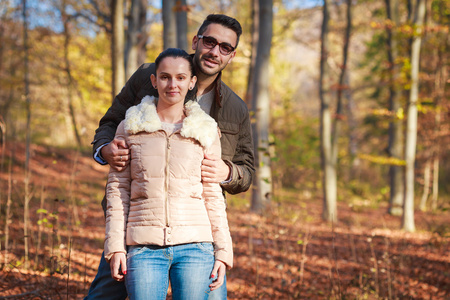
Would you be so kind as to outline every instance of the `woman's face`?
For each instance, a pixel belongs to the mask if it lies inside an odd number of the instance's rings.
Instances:
[[[157,88],[160,100],[161,100],[168,105],[173,105],[179,103],[184,104],[184,100],[188,90],[194,88],[196,81],[196,77],[191,74],[189,63],[186,59],[178,57],[177,58],[171,57],[165,57],[160,63],[156,72],[156,78],[152,73],[151,78],[153,86]]]

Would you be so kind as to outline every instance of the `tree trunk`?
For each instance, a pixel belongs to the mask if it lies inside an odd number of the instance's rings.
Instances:
[[[350,43],[351,29],[352,27],[351,0],[347,0],[347,7],[346,14],[347,24],[344,36],[343,53],[343,61],[341,71],[339,78],[339,83],[337,89],[337,107],[334,122],[333,128],[334,128],[332,140],[332,157],[331,155],[332,164],[336,166],[338,165],[338,144],[339,136],[341,132],[341,123],[344,118],[343,109],[343,102],[342,98],[343,92],[349,89],[347,71],[348,51]]]
[[[343,68],[345,72],[341,73],[340,83],[340,87],[339,91],[341,92],[341,88],[346,101],[347,117],[348,131],[349,131],[348,135],[349,141],[348,146],[348,150],[350,155],[351,163],[349,178],[351,180],[359,177],[359,171],[360,160],[357,155],[358,149],[358,144],[356,135],[357,125],[354,114],[356,110],[356,106],[353,98],[352,91],[350,87],[350,73],[347,67],[347,61],[345,67]],[[347,46],[344,45],[344,52],[348,54],[348,50],[350,42],[352,26],[352,19],[353,21],[351,1],[347,0],[347,23],[345,36],[344,38],[347,44]],[[347,59],[345,57],[345,62]]]
[[[124,54],[124,4],[123,0],[111,0],[112,24],[112,71],[113,77],[112,96],[113,100],[116,94],[117,95],[125,84],[125,77]]]
[[[126,32],[125,55],[125,76],[128,81],[131,76],[136,70],[138,66],[138,46],[139,24],[139,20],[140,4],[141,0],[132,0],[131,5],[130,12],[128,18],[128,28]]]
[[[428,209],[426,208],[427,200],[429,195],[429,191],[431,172],[431,162],[432,158],[428,158],[426,161],[424,169],[424,187],[419,207],[421,211],[425,211]]]
[[[3,174],[4,172],[5,161],[6,151],[6,124],[4,120],[2,115],[0,113],[0,147],[1,151],[0,166],[0,173]],[[3,211],[2,203],[3,201],[3,194],[4,190],[0,188],[0,212]],[[0,252],[1,250],[1,242],[0,244]]]
[[[350,180],[357,178],[359,178],[360,170],[360,160],[358,156],[357,157],[358,151],[358,141],[356,136],[357,124],[354,114],[356,110],[356,106],[352,94],[352,92],[349,87],[344,93],[347,103],[347,113],[349,136],[349,152],[351,159],[351,171],[349,176]],[[345,84],[350,86],[349,78],[350,78],[349,74],[346,75]]]
[[[24,85],[25,89],[26,111],[27,120],[26,125],[26,142],[25,165],[25,177],[24,181],[25,185],[24,190],[25,195],[24,204],[24,234],[25,268],[28,268],[29,262],[29,243],[28,245],[29,237],[28,227],[29,215],[29,203],[31,199],[30,182],[30,170],[29,163],[30,157],[31,135],[31,101],[29,93],[29,87],[30,83],[29,76],[29,56],[28,37],[27,4],[27,0],[22,0],[23,7],[22,8],[23,21],[24,47]]]
[[[433,162],[433,183],[432,202],[431,207],[432,211],[436,211],[437,207],[438,194],[439,184],[439,156],[436,155]]]
[[[177,0],[176,11],[176,25],[177,47],[186,51],[189,51],[188,46],[187,33],[188,29],[187,20],[187,13],[188,9],[187,2],[186,0],[179,0],[178,2]]]
[[[15,93],[16,95],[17,86],[14,82],[10,82],[8,88],[9,92],[7,98],[3,100],[0,106],[0,113],[4,118],[4,122],[5,126],[12,123],[10,123],[11,115],[9,112],[11,106],[16,98]],[[14,63],[12,59],[10,59],[10,62],[8,68],[8,75],[10,78],[14,78],[16,76],[17,68]],[[4,137],[6,140],[6,135]]]
[[[255,74],[254,69],[255,71],[256,55],[257,49],[256,45],[258,44],[259,34],[259,0],[252,0],[252,21],[253,19],[251,30],[252,34],[251,45],[251,55],[250,60],[249,71],[247,80],[246,103],[253,103],[253,92],[254,86]]]
[[[147,61],[147,43],[149,35],[148,31],[147,16],[148,3],[147,0],[141,0],[140,3],[140,19],[139,17],[140,23],[140,33],[138,43],[139,47],[138,48],[138,61],[137,66],[141,65]]]
[[[126,79],[128,80],[136,70],[145,60],[145,52],[147,36],[148,36],[146,29],[146,11],[147,5],[145,0],[132,0],[130,12],[128,19],[128,28],[126,32],[125,57],[125,67]],[[142,52],[144,52],[144,57],[142,57]]]
[[[255,61],[253,97],[252,107],[256,118],[254,134],[255,154],[255,162],[256,170],[252,194],[251,210],[255,212],[261,213],[265,211],[270,203],[272,192],[272,184],[269,145],[270,100],[269,92],[268,88],[270,83],[269,74],[270,52],[272,39],[273,13],[273,0],[259,0],[259,36]]]
[[[419,68],[420,56],[421,38],[423,30],[423,24],[425,13],[425,0],[417,0],[415,13],[414,24],[416,28],[416,32],[414,33],[411,51],[411,85],[407,115],[406,141],[405,152],[406,169],[405,184],[405,196],[402,228],[409,232],[415,231],[414,214],[414,169],[417,138],[417,125],[418,113],[417,106],[419,90]]]
[[[177,46],[176,17],[173,9],[175,5],[175,0],[163,0],[162,5],[163,31],[163,41],[164,49],[171,48],[176,48]]]
[[[61,9],[61,13],[63,21],[64,27],[64,61],[65,65],[64,67],[67,77],[68,106],[70,117],[71,117],[72,127],[79,149],[82,147],[82,143],[80,135],[78,131],[76,117],[75,113],[75,109],[73,105],[73,87],[74,87],[72,74],[71,73],[71,69],[69,57],[70,32],[70,21],[68,16],[66,12],[66,1],[63,2]]]
[[[435,132],[437,140],[434,147],[433,174],[432,197],[432,201],[431,208],[434,212],[437,208],[438,195],[439,187],[439,168],[440,156],[439,133],[441,129],[441,114],[443,113],[442,109],[438,109],[435,113]],[[444,62],[448,60],[448,52],[444,51],[438,50],[438,54],[439,58],[437,66],[435,73],[435,91],[436,89],[435,106],[437,107],[441,107],[445,96],[445,88],[448,76],[448,66]]]
[[[7,26],[3,25],[5,24],[3,20],[0,20],[0,74],[2,74],[3,68],[3,64],[4,60],[3,55],[6,42],[4,38],[5,28]]]
[[[41,183],[40,202],[40,206],[38,212],[38,223],[37,221],[38,227],[38,231],[36,245],[35,268],[36,269],[39,265],[39,257],[41,253],[42,238],[43,220],[44,205],[46,196],[45,194],[44,181]]]
[[[4,249],[4,262],[3,262],[5,266],[9,263],[8,259],[9,243],[9,225],[11,222],[10,218],[11,214],[12,194],[12,188],[13,182],[12,184],[13,171],[12,166],[14,162],[14,152],[15,148],[13,145],[13,149],[11,149],[9,162],[8,167],[8,184],[7,193],[6,210],[5,214],[4,233],[5,246]]]
[[[399,6],[398,0],[385,0],[387,14],[387,18],[392,21],[392,27],[387,26],[387,49],[388,55],[390,76],[389,97],[389,107],[392,117],[389,127],[389,144],[388,148],[389,156],[398,160],[403,160],[403,119],[397,117],[402,109],[400,100],[401,94],[398,87],[398,81],[400,73],[397,61],[398,53],[397,37],[392,33],[399,25],[398,5]],[[391,165],[389,170],[390,178],[390,198],[388,211],[392,215],[401,216],[403,211],[404,183],[404,167],[399,165]]]
[[[337,221],[337,189],[336,166],[333,162],[332,158],[331,129],[331,117],[329,87],[330,87],[329,68],[327,64],[327,60],[329,53],[329,39],[328,35],[329,29],[329,12],[330,0],[324,0],[323,13],[323,18],[321,34],[321,48],[320,69],[319,92],[321,103],[320,114],[321,160],[323,175],[323,211],[322,216],[324,220],[335,222]]]

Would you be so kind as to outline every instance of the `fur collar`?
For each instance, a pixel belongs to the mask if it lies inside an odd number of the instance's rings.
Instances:
[[[205,113],[197,102],[189,101],[184,106],[186,116],[183,121],[182,128],[180,133],[183,137],[196,139],[204,148],[209,148],[213,143],[217,135],[218,126],[213,118]],[[125,130],[128,134],[135,134],[139,132],[154,132],[162,129],[162,124],[156,110],[156,98],[152,96],[145,96],[142,100],[140,104],[131,107],[127,110],[124,122]]]

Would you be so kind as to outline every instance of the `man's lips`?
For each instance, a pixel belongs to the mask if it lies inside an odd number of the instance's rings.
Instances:
[[[204,60],[206,63],[207,64],[213,66],[215,66],[219,64],[220,63],[216,60],[212,58],[206,57],[205,56]]]

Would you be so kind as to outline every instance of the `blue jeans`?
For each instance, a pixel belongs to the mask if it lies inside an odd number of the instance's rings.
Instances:
[[[172,291],[172,296],[174,300],[180,299],[185,300],[207,300],[210,290],[209,286],[212,282],[210,275],[214,265],[214,250],[211,243],[192,243],[167,247],[149,246],[135,246],[129,247],[127,257],[127,273],[125,281],[130,300],[144,300],[158,299],[162,300],[166,299],[170,279]]]
[[[83,300],[125,300],[127,296],[127,291],[124,282],[117,282],[111,277],[110,266],[106,261],[104,257],[104,252],[102,254],[98,269],[98,272],[95,278],[90,287],[88,294]],[[209,293],[208,300],[223,300],[227,299],[226,276],[225,277],[224,284],[220,288]]]

